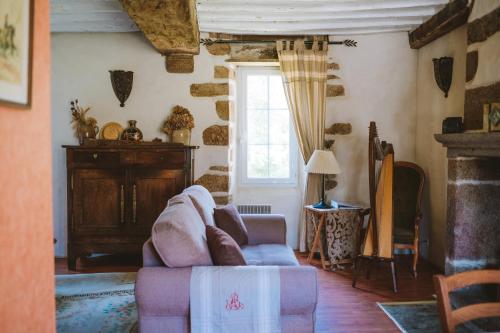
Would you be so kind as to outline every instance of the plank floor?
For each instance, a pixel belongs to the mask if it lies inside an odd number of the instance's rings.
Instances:
[[[381,264],[373,267],[370,280],[366,280],[361,269],[356,290],[351,287],[351,270],[331,272],[320,270],[319,261],[312,263],[318,268],[319,288],[319,297],[316,315],[316,333],[328,332],[335,333],[356,332],[363,333],[400,332],[397,328],[375,303],[378,302],[429,300],[433,298],[432,275],[437,273],[436,269],[424,262],[420,263],[418,268],[419,274],[415,280],[410,273],[410,256],[397,257],[399,292],[395,294],[391,290],[390,269],[389,264]],[[103,272],[137,271],[140,266],[140,258],[133,258],[126,260],[114,257],[100,257],[81,261],[77,272],[68,270],[65,259],[56,259],[56,274],[69,274]],[[306,265],[306,259],[302,254],[297,255],[301,264]]]

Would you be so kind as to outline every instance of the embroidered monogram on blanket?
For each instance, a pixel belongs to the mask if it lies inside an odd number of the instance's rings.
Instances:
[[[227,332],[250,333],[273,333],[281,332],[280,311],[280,279],[279,268],[274,266],[244,266],[232,267],[212,266],[210,267],[193,267],[191,276],[190,289],[190,317],[192,333],[223,333]]]

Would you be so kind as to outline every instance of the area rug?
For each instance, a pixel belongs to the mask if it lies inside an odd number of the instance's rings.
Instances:
[[[436,301],[420,301],[418,302],[399,302],[377,303],[377,304],[395,324],[402,332],[413,333],[440,333],[441,329],[439,315]],[[476,326],[471,325],[461,325],[457,327],[456,332],[460,333],[479,332]]]
[[[137,333],[137,314],[134,293],[134,286],[136,273],[100,273],[96,274],[56,275],[56,309],[57,333],[90,333],[94,332],[111,333]]]

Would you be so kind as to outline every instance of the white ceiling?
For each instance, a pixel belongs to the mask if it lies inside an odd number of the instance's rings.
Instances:
[[[196,0],[200,32],[217,32],[237,34],[290,35],[312,34],[335,35],[345,35],[412,30],[440,10],[449,0]],[[53,32],[116,32],[137,31],[137,28],[124,11],[117,0],[52,0],[51,24]]]

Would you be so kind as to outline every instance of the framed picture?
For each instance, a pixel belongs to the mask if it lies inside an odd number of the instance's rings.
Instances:
[[[489,132],[500,132],[500,103],[492,103],[489,105],[488,120],[488,128]]]
[[[0,103],[8,104],[28,109],[31,105],[31,75],[33,24],[33,0],[0,0]]]

